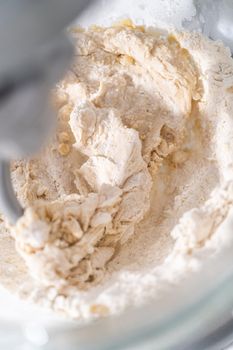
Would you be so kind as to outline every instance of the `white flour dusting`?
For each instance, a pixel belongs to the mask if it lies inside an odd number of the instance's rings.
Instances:
[[[85,26],[88,26],[94,23],[98,25],[110,26],[114,22],[120,19],[130,18],[137,24],[143,24],[149,26],[165,27],[172,26],[176,27],[177,29],[181,29],[183,20],[191,18],[196,13],[193,1],[187,0],[158,0],[154,1],[148,0],[131,0],[127,1],[127,7],[124,0],[97,0],[94,4],[91,13],[88,9],[78,20],[78,24]]]

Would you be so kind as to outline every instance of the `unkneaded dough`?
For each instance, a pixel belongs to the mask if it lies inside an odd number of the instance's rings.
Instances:
[[[23,160],[12,164],[12,177],[17,195],[25,209],[25,214],[9,231],[15,242],[16,249],[25,263],[30,276],[27,281],[20,286],[21,294],[70,316],[89,319],[121,311],[130,305],[137,305],[155,296],[162,287],[180,280],[202,265],[199,251],[206,252],[205,256],[211,256],[210,250],[215,251],[217,229],[226,216],[233,202],[233,98],[233,63],[229,51],[220,44],[204,38],[200,35],[182,32],[167,33],[157,30],[147,29],[129,24],[107,28],[93,27],[87,30],[74,29],[72,35],[77,51],[71,68],[64,80],[58,86],[55,93],[55,104],[58,110],[58,123],[56,135],[40,155],[29,161]],[[227,234],[218,240],[218,244],[227,240]]]
[[[75,140],[73,147],[81,152],[89,158],[78,169],[73,163],[74,181],[77,188],[75,193],[63,195],[53,201],[38,201],[27,209],[24,216],[17,224],[15,234],[18,249],[22,254],[30,269],[33,276],[45,285],[64,286],[70,285],[85,288],[89,283],[98,282],[101,278],[106,264],[112,257],[118,244],[126,242],[133,233],[135,224],[141,221],[149,207],[149,197],[151,186],[151,178],[146,164],[141,155],[141,144],[138,133],[132,129],[125,128],[116,112],[110,109],[98,109],[88,101],[74,108],[70,118],[70,124]]]

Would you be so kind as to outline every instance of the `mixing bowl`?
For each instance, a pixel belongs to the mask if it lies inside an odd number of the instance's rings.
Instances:
[[[191,276],[178,286],[175,286],[164,292],[163,296],[147,305],[136,309],[129,309],[121,315],[102,319],[85,325],[59,318],[48,312],[18,300],[3,289],[0,290],[0,349],[7,350],[60,350],[64,349],[73,350],[80,349],[84,350],[137,349],[149,350],[176,349],[200,350],[209,349],[225,349],[233,340],[233,321],[232,317],[233,307],[233,238],[232,243],[228,245],[222,253],[205,263],[202,270]],[[138,24],[153,25],[161,27],[173,26],[179,29],[195,14],[195,6],[191,0],[158,0],[153,2],[149,0],[128,0],[127,5],[124,0],[113,1],[105,0],[95,2],[93,6],[85,11],[77,23],[85,26],[93,24],[108,25],[120,19],[130,18]],[[220,230],[233,231],[233,209],[228,215]]]

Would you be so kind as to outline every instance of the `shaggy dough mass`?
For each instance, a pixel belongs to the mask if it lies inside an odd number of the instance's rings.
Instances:
[[[77,50],[71,70],[57,88],[55,102],[58,109],[58,124],[56,136],[37,158],[29,161],[19,161],[12,166],[12,177],[18,197],[26,209],[25,214],[9,231],[14,238],[17,251],[25,262],[31,277],[24,283],[19,282],[21,294],[73,317],[91,318],[121,311],[128,305],[139,304],[156,295],[158,288],[180,279],[201,266],[200,251],[216,251],[214,234],[232,206],[233,194],[232,184],[233,114],[232,96],[233,88],[233,64],[229,51],[220,44],[209,41],[198,34],[176,33],[168,34],[127,24],[105,29],[96,27],[85,30],[75,29],[72,34]],[[22,275],[27,275],[27,270],[23,269]],[[3,218],[3,230],[6,225]]]

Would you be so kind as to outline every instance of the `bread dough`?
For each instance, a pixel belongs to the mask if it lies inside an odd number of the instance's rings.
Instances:
[[[72,317],[91,318],[121,311],[130,305],[137,305],[155,296],[162,287],[180,280],[201,266],[202,261],[197,252],[208,250],[211,245],[213,251],[217,228],[222,223],[233,201],[232,172],[233,128],[232,121],[233,63],[228,49],[197,34],[181,32],[170,33],[139,27],[127,23],[109,28],[93,27],[87,30],[75,29],[72,34],[77,51],[71,68],[64,80],[58,86],[55,93],[55,103],[58,110],[58,123],[56,135],[49,145],[33,160],[16,162],[12,167],[12,175],[17,195],[25,209],[25,214],[9,231],[15,241],[16,249],[25,262],[31,279],[21,285],[21,294]],[[228,240],[226,235],[220,241]]]

